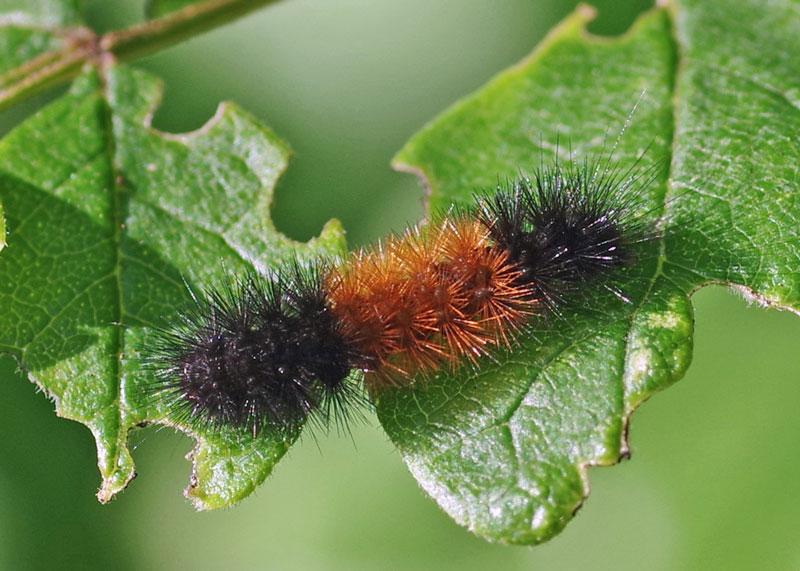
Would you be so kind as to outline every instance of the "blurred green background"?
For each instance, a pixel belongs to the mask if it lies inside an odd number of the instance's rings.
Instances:
[[[196,514],[179,493],[188,478],[189,439],[165,430],[146,429],[131,438],[140,477],[110,506],[99,506],[93,496],[98,483],[92,438],[83,426],[54,417],[52,404],[16,373],[8,358],[0,366],[0,569],[32,568],[361,570],[704,569],[800,569],[800,449],[800,319],[752,308],[723,289],[708,289],[695,295],[697,314],[696,359],[685,380],[644,406],[632,422],[633,460],[612,469],[591,469],[593,494],[576,519],[555,541],[533,549],[488,545],[454,524],[420,491],[377,424],[355,428],[352,439],[333,435],[297,445],[257,493],[233,510]],[[279,188],[274,212],[278,227],[293,238],[308,239],[333,215],[344,221],[352,244],[362,244],[421,216],[420,190],[412,176],[390,172],[388,161],[408,138],[439,111],[530,51],[547,30],[575,5],[556,0],[290,0],[138,63],[166,80],[166,99],[154,122],[158,128],[179,132],[200,126],[224,98],[237,101],[275,129],[296,151],[294,163]],[[90,21],[98,30],[116,27],[140,18],[141,2],[93,0],[86,3]],[[649,2],[605,0],[592,32],[620,33]],[[0,115],[3,132],[55,95],[49,94]]]

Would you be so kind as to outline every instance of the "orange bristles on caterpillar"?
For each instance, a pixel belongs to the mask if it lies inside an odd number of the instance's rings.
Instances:
[[[371,386],[384,381],[396,384],[410,381],[417,373],[434,371],[443,366],[456,366],[463,358],[474,362],[494,346],[509,343],[510,335],[528,317],[535,313],[539,304],[529,287],[520,282],[521,272],[512,265],[505,251],[494,246],[487,230],[480,222],[464,217],[452,219],[446,218],[435,226],[408,229],[402,236],[389,238],[372,251],[355,253],[342,265],[331,271],[328,284],[331,311],[342,325],[342,330],[366,359],[358,366],[369,373],[366,378]]]
[[[357,251],[336,265],[321,261],[304,267],[298,261],[276,271],[270,279],[251,276],[216,290],[209,290],[195,308],[183,314],[178,326],[162,331],[154,360],[158,375],[150,393],[169,402],[172,416],[209,426],[242,428],[257,433],[262,429],[295,432],[311,417],[325,426],[331,419],[340,423],[362,402],[360,378],[371,395],[388,385],[405,386],[442,368],[454,369],[464,363],[476,366],[497,347],[509,346],[526,324],[556,312],[584,287],[605,287],[625,299],[607,280],[617,268],[636,262],[637,246],[656,237],[655,222],[641,212],[641,191],[649,185],[654,170],[640,167],[621,172],[608,162],[543,166],[531,175],[476,199],[474,207],[459,213],[450,213],[424,226],[412,228],[369,249]]]

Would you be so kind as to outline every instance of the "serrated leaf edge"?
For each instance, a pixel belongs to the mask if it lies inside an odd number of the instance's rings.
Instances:
[[[664,10],[668,2],[661,1],[654,8],[641,15],[627,31],[620,35],[612,37],[597,36],[588,31],[587,26],[596,17],[597,9],[587,4],[581,4],[559,24],[550,30],[543,40],[523,59],[498,73],[474,92],[465,96],[435,117],[413,136],[393,158],[391,164],[396,171],[408,173],[417,177],[424,192],[426,206],[435,184],[424,167],[412,163],[413,154],[410,150],[418,138],[422,138],[439,123],[461,112],[475,96],[511,75],[525,71],[532,63],[545,55],[557,41],[567,34],[576,33],[586,42],[592,44],[604,44],[623,41],[634,34],[651,12]],[[608,459],[589,459],[575,463],[582,485],[582,499],[571,508],[573,514],[579,510],[591,492],[589,467],[610,467],[630,457],[629,433],[631,418],[638,407],[655,394],[658,390],[650,392],[632,403],[624,390],[623,397],[624,411],[621,418],[622,424],[618,457]],[[649,280],[648,290],[629,316],[625,336],[625,344],[620,382],[624,389],[629,372],[627,363],[630,356],[630,343],[637,316],[648,300],[653,287],[659,278],[664,277],[663,266],[665,259],[665,242],[661,240],[656,270]],[[692,339],[691,331],[685,342],[689,357],[683,360],[678,368],[671,369],[668,379],[659,389],[669,386],[683,377],[690,363]],[[477,529],[471,521],[456,520],[472,532],[494,542],[509,543],[495,536],[488,536]],[[660,210],[665,211],[670,190],[668,177]],[[409,465],[410,471],[416,475],[418,471]],[[555,535],[558,530],[547,536],[544,541]],[[690,294],[684,294],[689,305]],[[431,497],[443,509],[436,497]]]

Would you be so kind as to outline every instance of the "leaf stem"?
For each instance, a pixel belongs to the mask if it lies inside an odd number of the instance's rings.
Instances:
[[[200,33],[241,17],[262,7],[279,2],[281,0],[204,0],[190,5],[159,18],[99,36],[87,28],[69,29],[65,35],[68,40],[63,48],[45,53],[3,75],[0,79],[4,85],[0,92],[0,110],[7,108],[19,101],[77,76],[86,64],[99,65],[110,58],[126,61],[157,51]]]
[[[113,54],[118,59],[126,60],[159,50],[192,36],[243,16],[261,7],[279,2],[281,0],[209,0],[196,3],[157,19],[139,24],[123,30],[109,32],[100,39],[99,46],[102,51]]]
[[[83,49],[75,51],[71,50],[65,51],[50,64],[33,71],[28,75],[0,90],[0,110],[6,109],[16,103],[56,85],[68,81],[78,75],[90,57],[91,53]]]

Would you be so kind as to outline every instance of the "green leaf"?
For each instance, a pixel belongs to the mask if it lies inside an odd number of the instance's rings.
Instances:
[[[73,64],[69,54],[74,51],[80,51],[80,42],[87,39],[91,33],[81,26],[78,0],[0,0],[0,101],[9,97],[18,90],[23,89],[35,74],[40,73],[46,69]]]
[[[206,0],[195,2],[170,2],[162,8],[154,8],[162,17],[99,36],[92,30],[80,24],[79,11],[81,0],[0,0],[0,108],[4,108],[52,86],[75,78],[86,65],[96,65],[100,62],[121,61],[151,53],[245,15],[263,6],[274,3],[280,0]],[[171,14],[180,4],[188,9]]]
[[[683,0],[676,5],[677,34],[683,59],[677,87],[676,128],[671,183],[675,195],[683,198],[674,204],[673,226],[688,226],[692,231],[681,232],[669,246],[670,269],[675,273],[682,267],[701,274],[692,280],[696,283],[718,282],[735,284],[740,291],[759,303],[794,310],[800,309],[800,267],[798,263],[800,240],[800,195],[798,191],[800,155],[800,3],[793,0],[771,2]],[[696,212],[705,215],[699,221]]]
[[[44,0],[31,2],[27,0],[1,0],[0,5],[0,87],[5,86],[13,75],[13,70],[48,52],[57,51],[65,47],[68,30],[80,24],[77,2],[73,0]]]
[[[491,541],[529,545],[549,539],[565,526],[589,494],[588,467],[612,465],[628,454],[628,418],[638,405],[682,376],[691,359],[693,320],[689,294],[708,283],[728,283],[771,305],[797,310],[800,305],[798,166],[799,162],[800,22],[797,3],[720,0],[693,0],[674,7],[682,62],[678,67],[669,14],[659,8],[643,16],[625,36],[613,39],[592,38],[584,28],[594,13],[584,6],[567,19],[529,57],[447,111],[410,140],[394,161],[397,168],[417,173],[429,190],[431,208],[442,209],[454,203],[469,203],[473,192],[535,166],[542,155],[551,158],[560,138],[562,154],[567,141],[575,158],[608,152],[632,108],[642,96],[629,127],[620,138],[614,153],[624,170],[643,152],[663,164],[642,205],[655,219],[664,213],[665,236],[639,264],[619,278],[629,304],[603,290],[590,293],[585,308],[543,325],[518,348],[473,371],[441,375],[415,388],[385,392],[377,403],[380,421],[424,490],[459,523]]]
[[[162,91],[158,81],[144,73],[112,66],[101,77],[91,71],[80,77],[69,93],[23,123],[0,143],[0,198],[5,208],[9,242],[0,259],[0,350],[14,354],[27,374],[55,400],[58,415],[85,423],[96,437],[102,485],[97,497],[107,502],[134,477],[134,466],[127,445],[129,431],[142,423],[164,422],[164,410],[143,400],[141,386],[148,376],[139,359],[153,326],[167,323],[190,301],[187,286],[195,290],[219,281],[226,274],[253,268],[263,270],[294,251],[304,255],[340,253],[344,247],[343,232],[335,220],[309,245],[296,244],[279,234],[268,219],[274,185],[286,167],[290,151],[274,134],[236,106],[223,104],[214,118],[199,131],[181,135],[159,133],[147,125]],[[193,453],[194,473],[187,494],[200,509],[227,506],[250,493],[270,472],[292,442],[266,434],[257,438],[233,432],[206,432],[178,424],[173,426],[198,440]]]
[[[55,28],[67,25],[74,25],[80,23],[80,0],[0,0],[0,12],[3,16],[3,24],[26,24],[31,27],[48,28]]]

